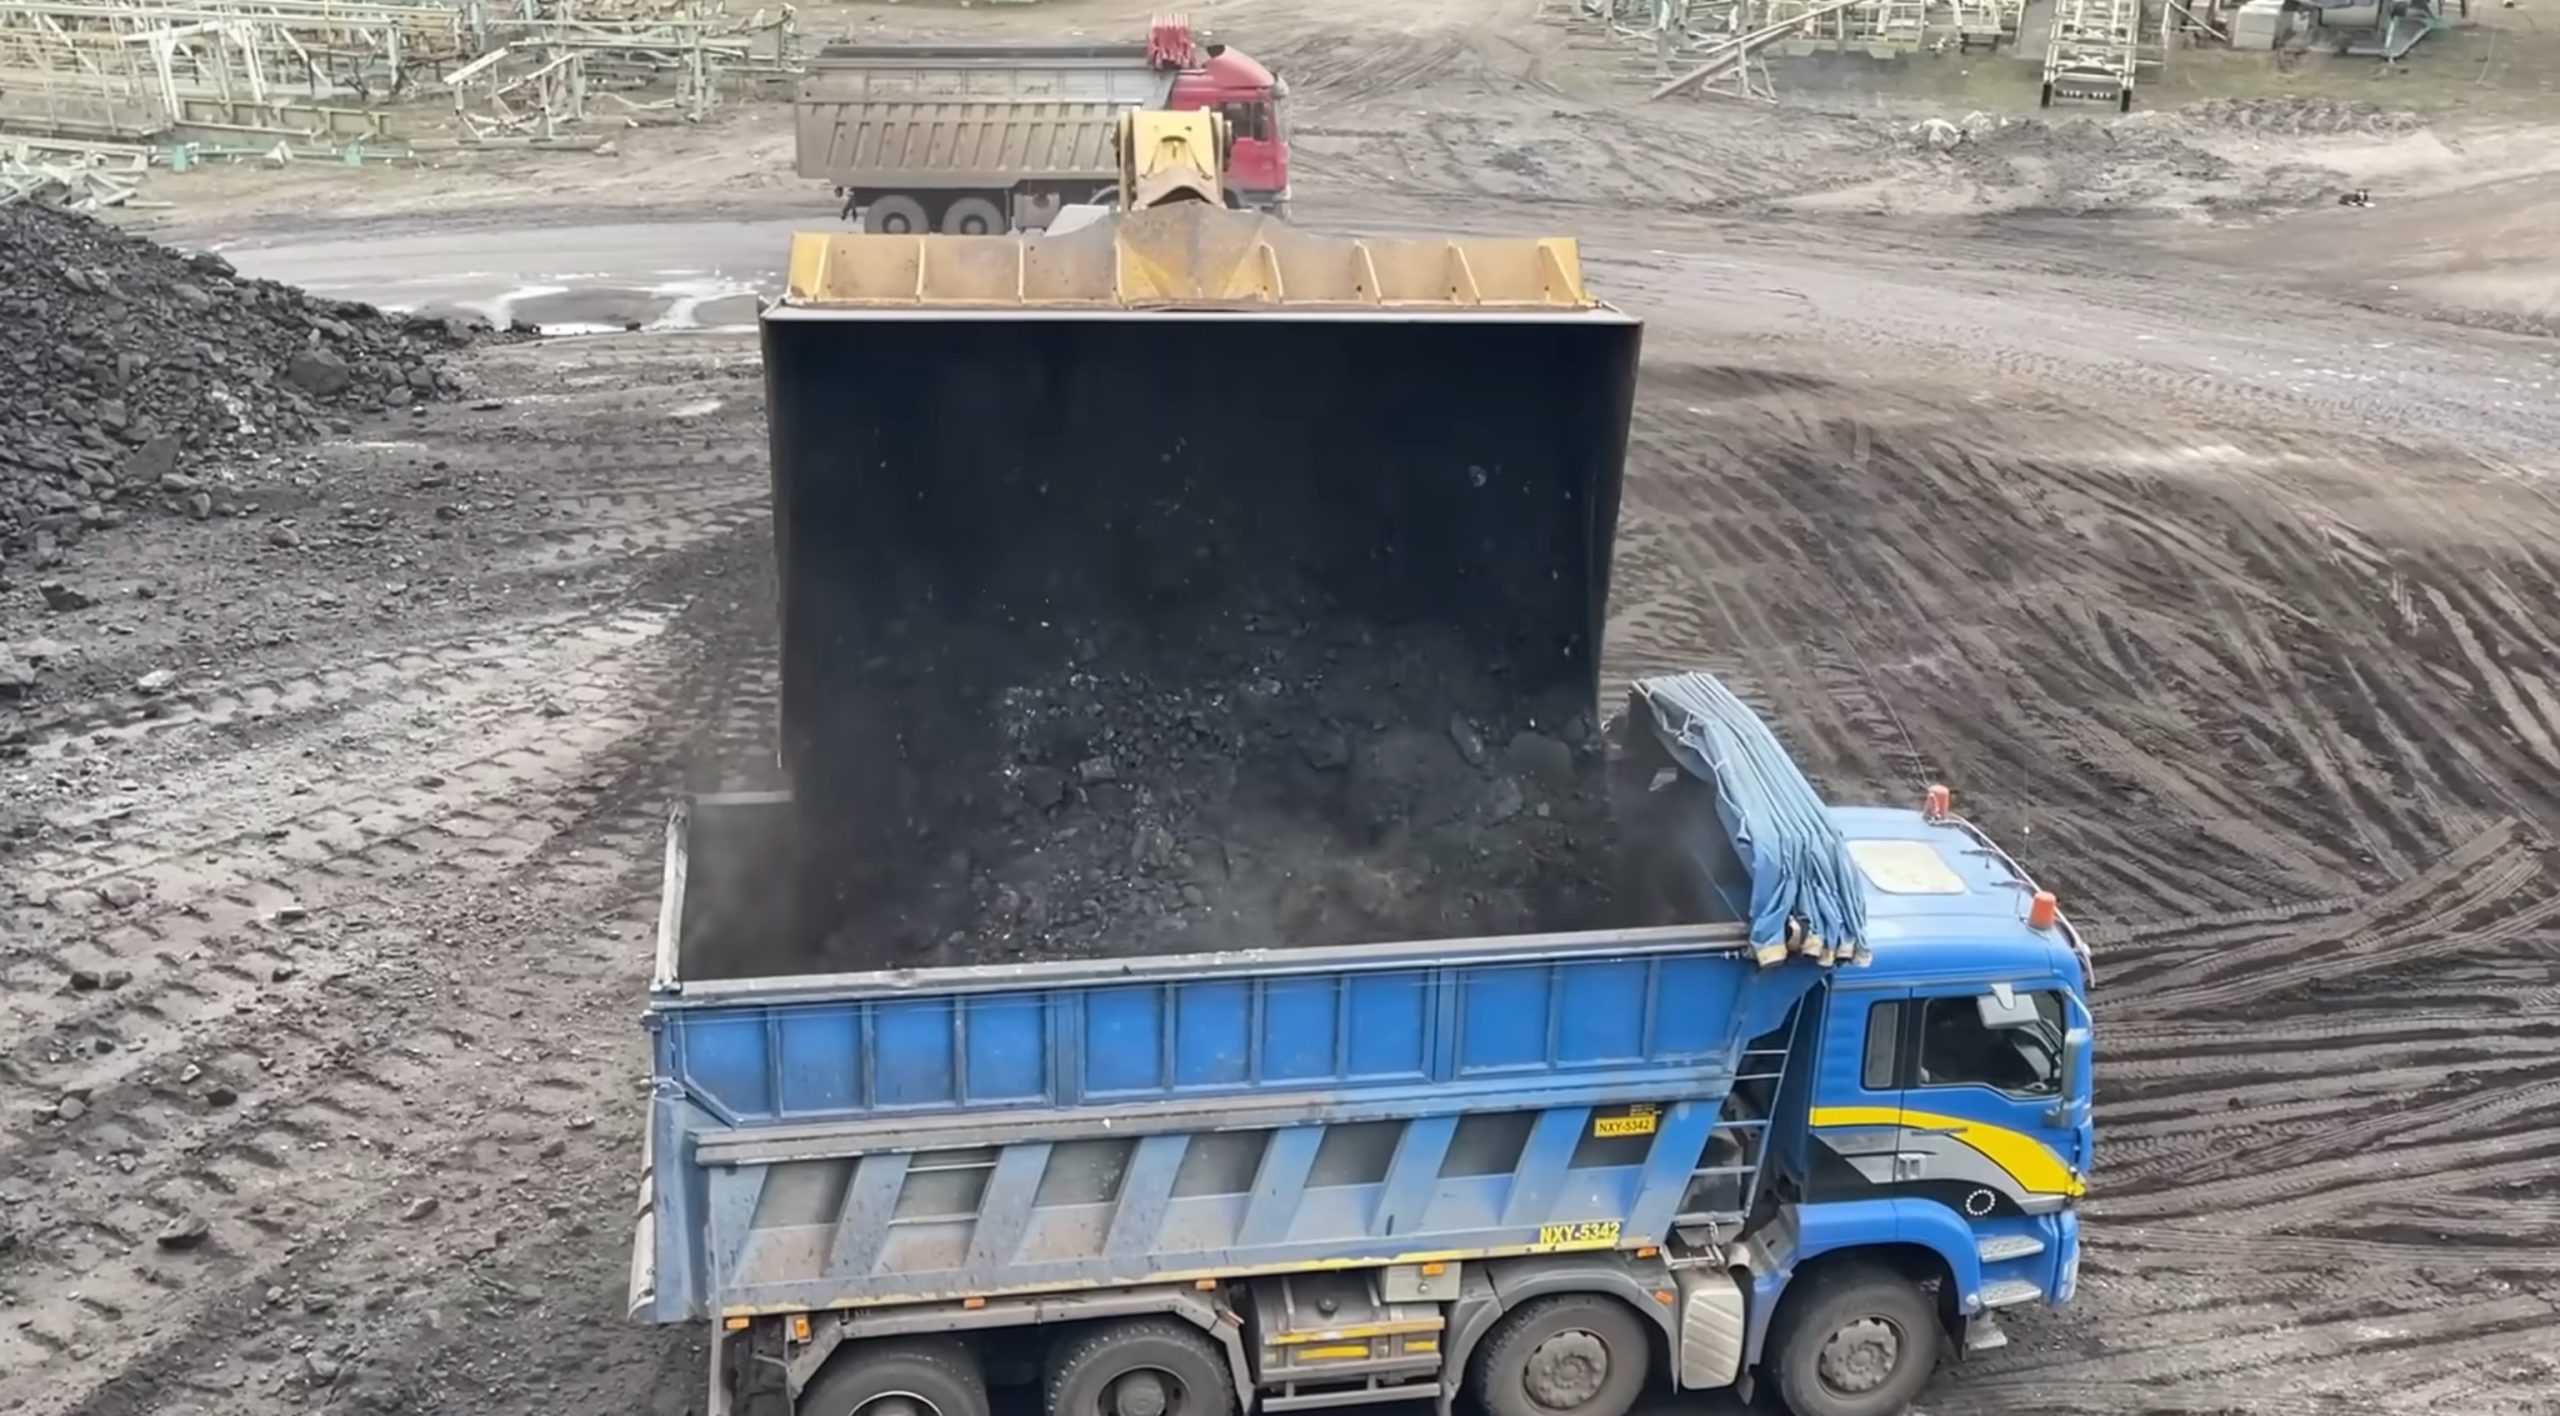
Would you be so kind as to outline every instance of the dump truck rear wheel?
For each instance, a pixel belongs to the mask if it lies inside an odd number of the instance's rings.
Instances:
[[[1232,1375],[1222,1354],[1198,1330],[1171,1319],[1149,1318],[1097,1326],[1066,1338],[1052,1355],[1046,1390],[1046,1416],[1236,1416],[1237,1404]]]
[[[1467,1384],[1491,1416],[1623,1416],[1644,1392],[1652,1355],[1651,1341],[1639,1319],[1621,1302],[1597,1295],[1573,1294],[1537,1300],[1509,1313],[1480,1346],[1470,1365]]]
[[[952,202],[942,215],[941,230],[946,234],[973,235],[1003,234],[1009,229],[1009,223],[1001,207],[994,201],[979,197],[962,197]]]
[[[990,1416],[991,1409],[981,1369],[973,1353],[958,1342],[930,1340],[883,1340],[847,1345],[800,1396],[795,1408],[800,1416]]]
[[[895,195],[878,197],[869,202],[864,212],[864,229],[870,233],[902,234],[932,231],[932,224],[922,204],[913,198]]]
[[[1880,1268],[1853,1267],[1819,1272],[1804,1281],[1806,1288],[1790,1294],[1770,1334],[1768,1369],[1793,1416],[1894,1416],[1915,1399],[1935,1368],[1942,1333],[1932,1301],[1903,1276]]]

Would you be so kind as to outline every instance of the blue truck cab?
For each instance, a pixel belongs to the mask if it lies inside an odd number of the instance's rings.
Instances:
[[[672,831],[659,968],[649,1014],[656,1065],[645,1198],[633,1250],[634,1316],[719,1325],[709,1411],[850,1416],[913,1387],[938,1416],[981,1416],[986,1382],[1030,1369],[1056,1416],[1265,1411],[1471,1395],[1505,1416],[1620,1416],[1657,1374],[1683,1390],[1773,1384],[1799,1416],[1885,1416],[1904,1407],[1943,1357],[2002,1344],[2001,1311],[2071,1297],[2092,1139],[2088,961],[2069,923],[2019,866],[1934,794],[1923,810],[1824,807],[1755,715],[1708,679],[1639,684],[1630,758],[1658,812],[1634,808],[1719,922],[1557,935],[838,975],[686,976],[719,931],[750,927],[759,820],[788,808],[778,794],[698,798]]]
[[[1783,1222],[1752,1240],[1754,1314],[1773,1314],[1810,1262],[1889,1263],[1935,1279],[1941,1324],[1968,1351],[2002,1344],[1997,1310],[2031,1302],[2067,1303],[2076,1284],[2079,1256],[2078,1212],[2094,1148],[2087,957],[2058,912],[2038,922],[2040,891],[1986,836],[1949,813],[1853,807],[1830,812],[1864,881],[1872,962],[1825,979],[1817,1041],[1800,1062],[1810,1074],[1800,1130],[1789,1138],[1783,1192],[1795,1201]],[[1754,1323],[1751,1357],[1763,1354],[1767,1327]]]

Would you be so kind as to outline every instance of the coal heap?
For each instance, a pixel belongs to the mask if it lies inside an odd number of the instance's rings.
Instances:
[[[1280,611],[1232,617],[1207,608],[1180,627],[1101,626],[1054,664],[970,652],[968,629],[921,616],[904,628],[915,648],[886,656],[848,729],[897,744],[895,764],[867,783],[859,814],[810,813],[801,844],[802,942],[825,970],[848,970],[1298,947],[1597,928],[1627,923],[1615,883],[1620,858],[1589,704],[1566,692],[1533,704],[1454,634]]]
[[[275,282],[243,279],[217,255],[190,256],[83,216],[32,206],[0,208],[0,492],[0,547],[45,546],[154,508],[205,517],[212,509],[203,474],[222,463],[271,452],[308,437],[335,419],[453,396],[460,390],[437,356],[491,334],[486,325],[388,315],[368,305],[323,299]]]

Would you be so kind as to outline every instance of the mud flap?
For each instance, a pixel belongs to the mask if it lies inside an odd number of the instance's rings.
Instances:
[[[795,1398],[791,1390],[783,1325],[780,1319],[767,1319],[735,1332],[723,1329],[713,1346],[712,1399],[715,1416],[725,1397],[727,1411],[735,1416],[792,1416]]]

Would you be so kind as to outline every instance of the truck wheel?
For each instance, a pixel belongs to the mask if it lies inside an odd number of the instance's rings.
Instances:
[[[970,235],[989,235],[1006,233],[1010,225],[1001,207],[993,201],[978,197],[964,197],[953,201],[942,216],[941,229],[945,234]]]
[[[913,198],[902,196],[883,196],[870,201],[864,213],[864,229],[869,232],[887,234],[904,234],[930,231],[932,227],[924,207]]]
[[[1887,1270],[1858,1267],[1821,1272],[1807,1281],[1807,1290],[1790,1294],[1771,1331],[1769,1367],[1780,1394],[1795,1416],[1897,1416],[1919,1393],[1935,1368],[1941,1334],[1933,1303],[1909,1281]]]
[[[1236,1416],[1237,1398],[1227,1359],[1197,1330],[1172,1319],[1148,1318],[1098,1326],[1066,1338],[1052,1355],[1046,1389],[1046,1416]]]
[[[1490,1416],[1623,1416],[1644,1392],[1652,1355],[1651,1342],[1639,1318],[1620,1301],[1595,1295],[1575,1294],[1536,1300],[1508,1314],[1485,1340],[1470,1363],[1466,1382]]]
[[[943,1340],[879,1340],[849,1345],[830,1361],[794,1404],[798,1416],[991,1416],[984,1379],[974,1355],[958,1342]]]

